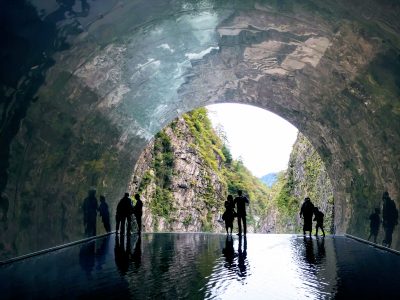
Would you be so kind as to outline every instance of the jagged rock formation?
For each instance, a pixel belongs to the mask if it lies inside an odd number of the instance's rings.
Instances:
[[[226,183],[222,181],[216,173],[200,154],[195,144],[195,139],[183,117],[179,118],[157,135],[140,156],[135,168],[132,183],[130,187],[131,193],[140,192],[145,205],[144,210],[143,223],[146,231],[175,231],[180,232],[187,231],[192,232],[207,231],[220,232],[224,228],[218,221],[227,190]],[[162,155],[167,153],[172,158],[170,165],[160,165],[167,163]],[[161,145],[169,144],[168,149],[157,149],[155,143]],[[222,161],[221,157],[215,152],[215,159]],[[162,182],[164,176],[168,177],[169,183]],[[161,169],[165,167],[168,174],[164,174]],[[163,160],[156,163],[157,156]]]

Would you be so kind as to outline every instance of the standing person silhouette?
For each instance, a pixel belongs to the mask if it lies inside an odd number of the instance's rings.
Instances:
[[[398,211],[396,207],[395,203],[390,197],[388,191],[384,192],[382,197],[383,203],[383,216],[382,214],[383,222],[383,226],[385,233],[385,237],[382,243],[384,245],[390,248],[391,246],[392,240],[392,236],[394,229],[394,228],[398,223]]]
[[[369,216],[370,224],[370,234],[368,238],[368,242],[373,236],[374,240],[374,243],[377,243],[377,234],[378,236],[381,220],[379,213],[380,215],[380,210],[379,208],[375,208],[375,212],[373,213]]]
[[[243,232],[245,236],[247,232],[246,217],[246,204],[249,204],[249,200],[246,196],[242,196],[242,192],[243,191],[239,190],[237,191],[238,195],[239,196],[234,199],[234,205],[236,206],[237,212],[236,210],[238,221],[238,231],[239,229],[238,235],[241,236],[242,234],[242,222],[243,224]]]
[[[137,222],[138,228],[138,232],[140,235],[142,228],[142,215],[143,203],[140,198],[140,196],[139,194],[135,194],[136,203],[134,209],[134,214]]]
[[[300,218],[304,218],[303,230],[303,234],[306,235],[306,231],[309,231],[309,234],[311,238],[312,226],[312,218],[314,210],[314,206],[311,201],[309,197],[307,197],[305,198],[300,211]]]
[[[235,208],[233,197],[232,195],[229,195],[228,194],[227,199],[224,204],[225,206],[225,211],[223,215],[222,214],[222,219],[225,221],[226,233],[229,234],[229,227],[230,229],[230,233],[232,236],[233,224],[233,223],[235,215],[234,206]]]
[[[314,221],[316,221],[316,225],[315,230],[316,228],[316,232],[315,236],[318,236],[318,229],[320,228],[322,232],[324,238],[325,236],[323,220],[324,222],[324,214],[320,211],[319,211],[318,207],[314,207]]]
[[[125,220],[127,224],[127,228],[126,230],[127,234],[130,234],[131,226],[131,217],[133,210],[132,200],[129,197],[129,193],[125,193],[124,197],[120,200],[117,206],[116,219],[116,232],[117,234],[121,226],[121,231],[119,232],[123,235],[125,232]]]
[[[108,205],[105,201],[105,198],[102,194],[100,197],[100,204],[98,209],[99,211],[99,215],[101,216],[104,227],[107,233],[111,231],[110,221],[110,217]]]
[[[84,199],[83,205],[84,223],[85,231],[85,235],[88,237],[97,235],[96,234],[96,222],[98,206],[97,198],[95,197],[96,191],[97,190],[92,189],[88,191],[88,197]]]

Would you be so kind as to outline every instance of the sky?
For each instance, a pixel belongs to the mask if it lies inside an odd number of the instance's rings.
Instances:
[[[290,154],[298,133],[298,129],[282,118],[266,110],[258,108],[253,106],[240,104],[214,104],[206,107],[208,110],[210,119],[215,129],[219,123],[223,127],[228,141],[228,145],[235,160],[241,157],[244,164],[255,176],[260,177],[269,173],[286,170]]]

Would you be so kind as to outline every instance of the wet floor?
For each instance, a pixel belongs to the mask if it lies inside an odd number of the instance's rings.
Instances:
[[[248,235],[247,239],[235,237],[226,240],[226,235],[194,233],[175,234],[161,233],[159,234],[143,234],[140,240],[136,234],[129,239],[120,239],[113,235],[2,266],[0,270],[1,299],[11,299],[86,298],[95,296],[99,298],[166,299],[400,299],[400,289],[398,284],[400,276],[400,256],[344,237],[309,238],[293,235]]]

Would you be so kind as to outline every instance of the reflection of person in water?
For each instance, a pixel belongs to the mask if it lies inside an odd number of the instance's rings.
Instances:
[[[314,265],[316,261],[315,258],[313,240],[311,239],[307,239],[305,236],[303,240],[304,241],[305,251],[305,258],[306,262],[312,265]]]
[[[132,256],[132,260],[134,263],[136,268],[139,268],[141,264],[141,257],[142,253],[141,248],[141,235],[138,235],[138,237],[136,241],[135,247]]]
[[[83,244],[80,248],[79,257],[79,261],[81,268],[85,271],[87,278],[91,279],[92,275],[92,272],[95,265],[95,241],[93,240],[91,241]]]
[[[233,239],[232,236],[227,235],[226,237],[225,244],[225,248],[223,248],[222,252],[225,258],[226,263],[224,267],[231,268],[232,266],[235,254],[233,243]]]
[[[238,262],[239,274],[238,272],[239,277],[246,277],[247,275],[247,270],[246,272],[247,266],[246,267],[247,249],[247,238],[248,237],[244,236],[243,241],[243,250],[242,247],[242,240],[241,236],[239,239],[238,254]]]
[[[394,229],[394,228],[398,223],[398,212],[395,203],[390,197],[388,191],[384,192],[382,197],[383,203],[383,217],[382,215],[383,220],[382,224],[385,231],[385,237],[382,243],[384,245],[390,248],[391,246],[392,240],[392,236]]]
[[[325,258],[326,254],[325,247],[325,239],[317,239],[317,251],[316,260],[316,264],[321,264]]]
[[[115,240],[115,246],[114,250],[115,260],[116,265],[122,275],[126,274],[129,268],[129,263],[130,249],[129,244],[130,246],[130,235],[127,236],[127,245],[126,249],[125,246],[124,241],[125,243],[124,235],[116,235]]]
[[[85,231],[85,235],[89,237],[91,236],[95,236],[96,234],[96,222],[98,206],[97,199],[95,196],[96,192],[94,189],[90,189],[88,193],[88,197],[84,199],[83,205],[84,223]]]
[[[110,215],[108,206],[106,202],[105,203],[105,198],[102,194],[100,197],[100,204],[98,209],[99,211],[100,216],[101,216],[104,227],[107,233],[111,231],[110,220]]]
[[[375,212],[373,213],[369,216],[370,224],[370,234],[368,238],[368,242],[373,236],[374,240],[374,243],[377,243],[377,234],[378,236],[381,221],[380,216],[380,210],[379,208],[375,208]]]
[[[107,255],[108,253],[108,247],[110,239],[110,235],[108,235],[99,240],[96,240],[96,244],[98,241],[100,244],[96,249],[96,270],[101,270],[103,265],[105,264]]]

